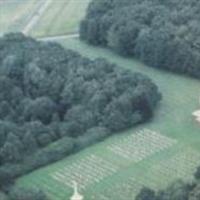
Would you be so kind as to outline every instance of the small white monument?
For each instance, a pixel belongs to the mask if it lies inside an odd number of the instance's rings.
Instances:
[[[198,122],[200,122],[200,110],[196,110],[198,111],[193,112],[193,116],[195,117]],[[200,98],[199,101],[200,103]]]
[[[77,182],[74,181],[73,183],[74,189],[74,193],[70,199],[71,200],[82,200],[85,198],[80,194],[79,194],[78,190],[78,186]]]

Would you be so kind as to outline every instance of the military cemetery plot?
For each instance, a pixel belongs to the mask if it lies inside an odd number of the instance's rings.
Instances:
[[[118,167],[112,164],[108,161],[102,158],[92,154],[85,158],[72,163],[71,165],[58,170],[52,174],[53,179],[54,179],[65,184],[69,187],[72,187],[72,181],[76,181],[79,185],[81,189],[85,189],[88,185],[90,185],[94,183],[98,183],[103,179],[108,176],[112,175],[113,173],[117,172],[118,168]]]
[[[160,133],[145,129],[142,130],[137,132],[133,134],[128,137],[124,138],[120,141],[118,141],[106,147],[114,153],[126,159],[136,162],[138,162],[151,155],[158,152],[170,147],[176,143],[176,140],[172,139],[160,134]]]
[[[116,184],[112,184],[108,185],[108,187],[100,194],[93,194],[91,200],[97,200],[95,199],[102,200],[108,200],[112,199],[119,200],[126,199],[124,200],[130,199],[134,199],[135,196],[142,187],[145,186],[145,183],[140,181],[141,180],[137,180],[133,177],[131,177],[125,181],[119,182],[121,183],[117,182]]]
[[[166,180],[170,179],[170,177],[183,178],[188,178],[194,173],[197,166],[200,165],[200,153],[192,149],[188,148],[183,152],[182,151],[173,156],[169,160],[160,162],[159,165],[155,165],[153,168],[155,172],[159,174],[159,176]]]
[[[146,187],[155,188],[159,188],[162,180],[162,185],[166,187],[175,180],[181,178],[185,177],[186,178],[190,178],[194,172],[196,168],[196,167],[200,165],[200,156],[198,152],[192,149],[188,148],[186,151],[177,153],[176,155],[172,156],[172,158],[166,161],[164,161],[153,167],[150,174],[144,174],[144,176],[137,179],[135,176],[131,177],[125,181],[119,182],[115,184],[111,184],[100,194],[93,194],[91,200],[94,200],[98,198],[98,200],[107,200],[111,199],[120,200],[124,199],[126,200],[131,199],[129,198],[134,199],[135,195],[139,192],[141,188]],[[158,177],[159,174],[159,179]]]

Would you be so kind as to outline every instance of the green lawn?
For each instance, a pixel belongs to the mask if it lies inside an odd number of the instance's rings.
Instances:
[[[91,0],[56,0],[58,1],[53,1],[52,3],[41,17],[41,18],[34,28],[31,33],[31,35],[38,37],[50,36],[61,35],[72,33],[74,33],[78,31],[79,24],[81,19],[84,17],[86,9],[90,1]]]
[[[199,108],[200,81],[194,79],[173,74],[148,67],[134,59],[123,58],[107,50],[89,46],[77,39],[69,39],[64,41],[59,41],[66,47],[75,50],[92,59],[99,57],[103,57],[125,69],[129,69],[135,72],[141,72],[149,76],[159,87],[163,94],[163,99],[161,103],[158,107],[153,120],[145,124],[111,137],[103,142],[99,143],[61,161],[38,170],[18,180],[19,185],[27,187],[34,187],[43,189],[49,196],[53,200],[67,200],[73,191],[69,186],[71,181],[76,176],[81,180],[83,179],[86,185],[82,190],[87,200],[127,200],[134,199],[135,195],[143,185],[149,186],[156,189],[164,187],[177,178],[190,178],[196,166],[200,164],[200,125],[192,118],[192,112]],[[157,132],[158,136],[164,136],[167,140],[161,138],[159,141],[153,142],[148,137],[143,140],[136,138],[133,146],[138,145],[138,150],[133,150],[140,156],[144,155],[141,160],[137,160],[125,158],[121,155],[109,149],[112,145],[120,144],[124,149],[128,148],[128,144],[132,135],[144,129],[148,129]],[[141,144],[146,145],[150,149],[144,150]],[[165,141],[176,141],[169,143],[170,145],[166,146]],[[96,180],[95,177],[102,177],[102,180]],[[154,145],[156,145],[155,149],[151,151]],[[113,170],[109,171],[108,168]]]
[[[0,33],[4,33],[14,31],[21,31],[28,21],[31,14],[34,10],[35,9],[37,4],[37,0],[8,0],[0,3]]]

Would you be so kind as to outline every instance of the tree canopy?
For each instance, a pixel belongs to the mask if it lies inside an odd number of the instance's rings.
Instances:
[[[169,0],[167,1],[153,0],[93,0],[89,6],[86,17],[82,22],[80,28],[80,38],[94,45],[106,46],[120,54],[126,56],[136,57],[150,66],[184,74],[200,78],[200,42],[199,38],[200,30],[199,22],[200,16],[200,2],[197,0]]]
[[[154,110],[161,97],[157,87],[149,78],[141,74],[121,69],[103,59],[89,60],[70,50],[66,50],[56,43],[43,43],[18,33],[14,34],[9,34],[0,39],[0,186],[2,187],[6,184],[12,184],[11,179],[21,175],[36,168],[60,159],[112,134],[123,130],[145,121],[151,118]]]

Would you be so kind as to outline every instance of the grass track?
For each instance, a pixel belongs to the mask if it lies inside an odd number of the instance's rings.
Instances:
[[[133,199],[135,195],[142,185],[145,185],[157,189],[164,187],[174,180],[181,177],[185,178],[186,174],[191,175],[196,165],[200,164],[200,125],[195,122],[191,115],[193,111],[199,107],[200,81],[194,79],[173,74],[161,71],[148,67],[134,59],[123,58],[107,50],[89,46],[77,39],[69,39],[60,42],[66,47],[78,51],[83,55],[93,59],[99,57],[105,58],[112,62],[117,64],[121,67],[137,72],[141,72],[149,76],[159,87],[163,94],[163,100],[156,111],[154,119],[148,123],[124,132],[122,134],[113,136],[105,141],[86,149],[79,153],[61,161],[34,172],[18,180],[18,185],[29,187],[38,187],[44,189],[52,200],[63,200],[68,199],[72,191],[69,187],[51,178],[51,174],[64,167],[68,167],[91,154],[94,154],[114,164],[119,166],[118,172],[104,179],[99,183],[88,186],[84,192],[87,200],[105,200],[102,194],[106,195],[108,200],[128,200]],[[157,131],[168,137],[173,138],[177,140],[177,144],[163,151],[156,153],[137,163],[127,161],[107,150],[106,147],[114,142],[119,141],[142,128],[145,128]],[[121,197],[126,188],[127,196]],[[128,185],[131,189],[128,190]]]
[[[91,0],[55,0],[47,10],[41,18],[38,24],[36,25],[31,33],[31,35],[38,37],[51,36],[59,35],[63,35],[71,33],[74,33],[78,31],[79,23],[85,14],[85,11],[90,1]]]

